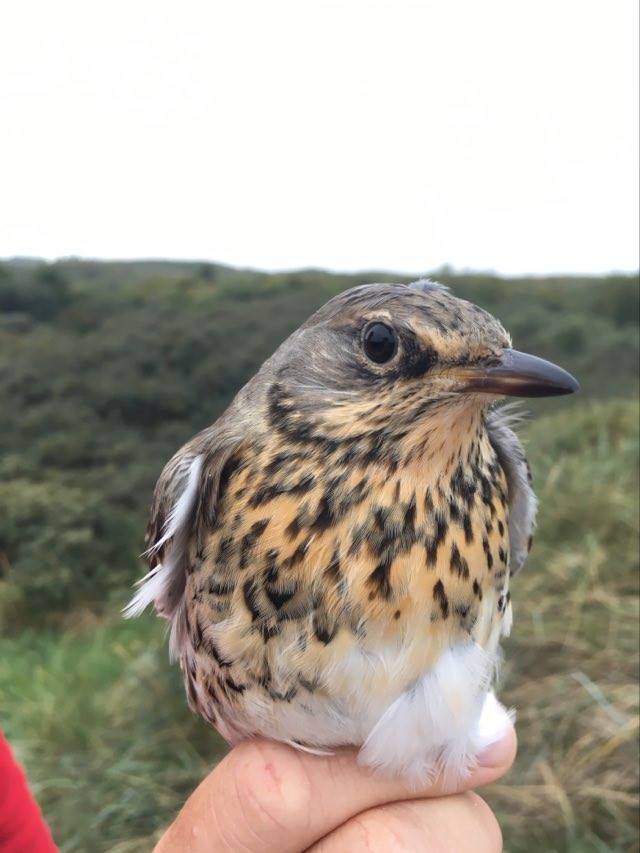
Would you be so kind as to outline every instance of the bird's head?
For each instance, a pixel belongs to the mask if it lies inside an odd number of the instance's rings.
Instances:
[[[392,436],[406,435],[438,413],[456,416],[463,412],[482,412],[492,400],[499,396],[534,397],[573,393],[579,386],[570,374],[547,361],[512,350],[509,336],[498,320],[477,306],[450,294],[445,287],[426,280],[409,285],[396,284],[362,285],[332,298],[286,341],[267,364],[271,385],[271,417],[292,432],[343,439],[376,429]]]

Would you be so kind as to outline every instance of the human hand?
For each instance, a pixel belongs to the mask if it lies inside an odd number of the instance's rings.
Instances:
[[[297,853],[308,850],[317,853],[416,851],[443,851],[493,853],[503,848],[498,822],[486,803],[470,789],[497,781],[511,766],[517,749],[514,729],[480,757],[479,765],[454,792],[440,780],[413,790],[403,780],[384,777],[358,765],[354,750],[341,750],[329,757],[308,754],[265,739],[247,741],[234,748],[196,789],[156,847],[154,853],[204,853],[236,851],[247,853]]]

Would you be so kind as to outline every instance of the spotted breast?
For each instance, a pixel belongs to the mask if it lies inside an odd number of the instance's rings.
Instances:
[[[531,543],[536,505],[524,452],[504,415],[489,406],[499,394],[566,393],[572,378],[556,367],[529,356],[513,355],[507,334],[491,316],[430,283],[367,286],[337,297],[295,333],[241,392],[221,419],[186,445],[165,468],[156,491],[149,529],[151,570],[128,612],[137,613],[151,602],[172,624],[171,646],[182,667],[190,705],[233,743],[258,733],[312,751],[354,744],[364,763],[420,780],[441,769],[453,779],[469,771],[479,751],[502,733],[509,717],[492,693],[500,638],[511,630],[510,576],[521,567]]]

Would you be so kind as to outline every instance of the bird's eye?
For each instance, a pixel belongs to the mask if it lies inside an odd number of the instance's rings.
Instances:
[[[363,337],[363,346],[366,356],[372,361],[379,364],[387,362],[395,355],[397,347],[397,342],[395,333],[393,329],[384,323],[380,322],[372,322],[365,329]]]

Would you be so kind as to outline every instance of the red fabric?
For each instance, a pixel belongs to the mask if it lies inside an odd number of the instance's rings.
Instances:
[[[15,760],[7,742],[0,730],[0,853],[56,853],[57,849],[52,839],[50,832],[28,787],[24,773]]]

